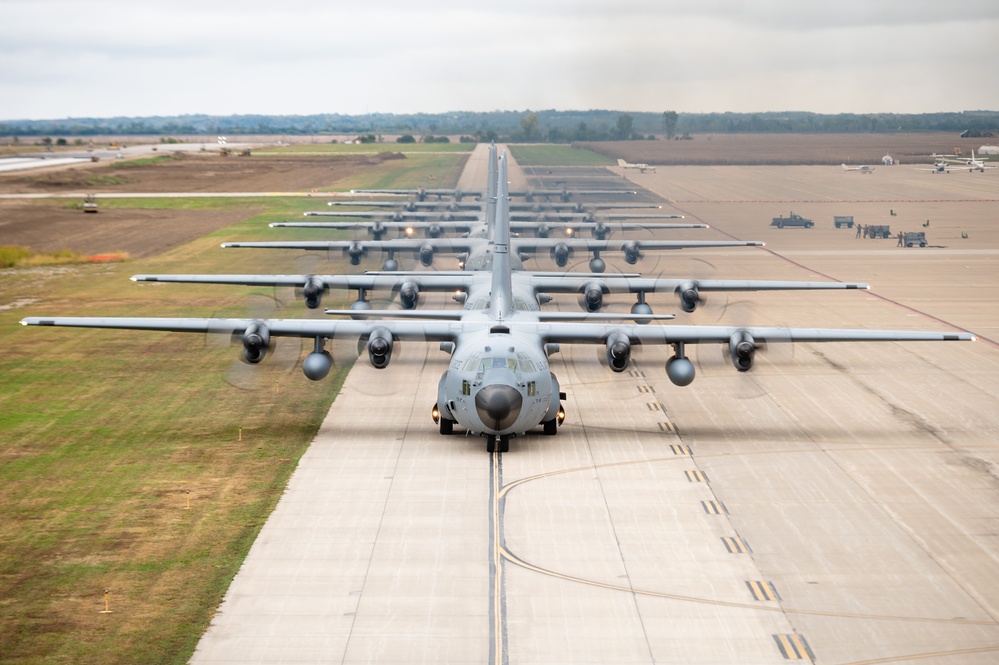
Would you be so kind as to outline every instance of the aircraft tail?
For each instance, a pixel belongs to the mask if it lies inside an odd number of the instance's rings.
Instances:
[[[623,159],[618,159],[617,162],[618,162],[618,166],[623,168],[627,166],[627,162]]]
[[[510,245],[510,228],[508,170],[506,152],[498,159],[497,192],[493,245],[491,294],[490,299],[491,315],[494,320],[502,320],[509,317],[513,310],[513,295],[511,267],[509,251]]]

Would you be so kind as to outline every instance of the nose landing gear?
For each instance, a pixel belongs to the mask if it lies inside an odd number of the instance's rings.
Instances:
[[[509,447],[510,435],[488,435],[485,437],[487,442],[486,447],[487,453],[496,453],[494,452],[504,453],[509,452]]]

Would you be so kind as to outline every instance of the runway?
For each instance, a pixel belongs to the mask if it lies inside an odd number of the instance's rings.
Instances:
[[[687,202],[671,206],[712,230],[676,232],[677,237],[763,239],[767,248],[671,254],[635,266],[648,273],[714,269],[723,278],[870,280],[873,291],[716,296],[682,322],[906,329],[967,329],[987,338],[979,343],[804,344],[768,350],[750,373],[738,374],[716,347],[696,349],[698,377],[690,387],[675,388],[664,375],[665,348],[636,349],[630,371],[615,375],[598,362],[603,347],[564,346],[551,365],[568,394],[566,422],[557,436],[514,438],[508,454],[488,455],[480,438],[439,435],[429,414],[448,357],[433,345],[401,345],[386,371],[358,362],[191,660],[195,663],[777,663],[800,660],[847,665],[900,662],[982,664],[995,662],[999,649],[999,378],[996,251],[999,245],[989,214],[996,180],[936,181],[934,196],[967,201],[957,204],[907,203],[898,210],[908,224],[931,217],[929,238],[947,251],[892,249],[893,241],[863,241],[830,221],[852,197],[879,200],[880,190],[912,202],[923,184],[884,168],[869,176],[787,168],[765,179],[757,169],[676,169],[627,176],[648,190],[642,195]],[[722,203],[723,199],[789,200],[804,193],[821,203],[800,212],[818,221],[812,230],[769,229],[774,204]],[[850,208],[867,223],[881,223],[883,202]],[[674,304],[659,300],[656,311],[673,311]],[[959,245],[961,228],[972,242]]]

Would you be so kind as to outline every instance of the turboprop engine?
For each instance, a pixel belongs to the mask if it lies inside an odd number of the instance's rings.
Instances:
[[[729,341],[729,354],[732,361],[737,370],[741,372],[748,371],[753,365],[755,354],[757,349],[755,341],[751,335],[745,331],[739,331],[732,335]]]
[[[399,289],[400,302],[404,309],[412,310],[418,306],[420,292],[418,283],[411,281],[407,281],[403,282]]]
[[[678,295],[681,308],[685,312],[690,313],[694,311],[699,303],[700,299],[697,282],[687,281],[677,287],[676,292]]]
[[[603,285],[598,282],[587,282],[581,290],[582,297],[581,304],[584,310],[590,312],[597,312],[601,309],[603,302]]]
[[[620,332],[615,332],[608,337],[606,345],[606,359],[611,369],[616,372],[621,372],[626,369],[630,359],[631,343],[627,335]]]
[[[565,267],[568,263],[569,259],[572,255],[572,251],[568,245],[564,243],[557,243],[551,250],[551,257],[555,262],[558,267]]]
[[[308,308],[313,309],[318,308],[327,289],[326,285],[324,281],[314,276],[309,276],[301,290],[303,297]]]
[[[365,252],[364,247],[360,242],[354,241],[344,251],[349,258],[351,265],[359,265],[360,262]]]
[[[428,244],[422,244],[418,251],[419,258],[423,266],[428,267],[432,265],[434,257],[434,247]]]
[[[629,241],[622,247],[624,254],[624,259],[629,264],[634,266],[641,257],[641,249],[639,243],[636,241]]]
[[[252,364],[256,364],[262,361],[266,355],[270,347],[271,340],[269,330],[264,323],[257,321],[253,321],[244,331],[241,339],[244,349],[243,354],[246,361]]]
[[[391,332],[385,328],[380,327],[374,330],[370,335],[367,342],[367,347],[370,364],[377,369],[383,369],[387,367],[391,359],[391,355],[393,346],[393,340]]]

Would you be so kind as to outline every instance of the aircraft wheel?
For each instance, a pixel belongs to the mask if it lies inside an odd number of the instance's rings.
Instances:
[[[491,454],[496,452],[496,437],[491,435],[486,437],[486,447],[487,453]]]
[[[440,434],[445,435],[449,435],[453,433],[453,429],[454,421],[448,420],[442,416],[439,422],[439,426]]]
[[[510,438],[508,435],[503,435],[499,437],[499,441],[498,452],[503,453],[509,452]]]
[[[543,422],[543,430],[545,435],[555,435],[557,432],[557,419],[554,418],[550,420]]]

